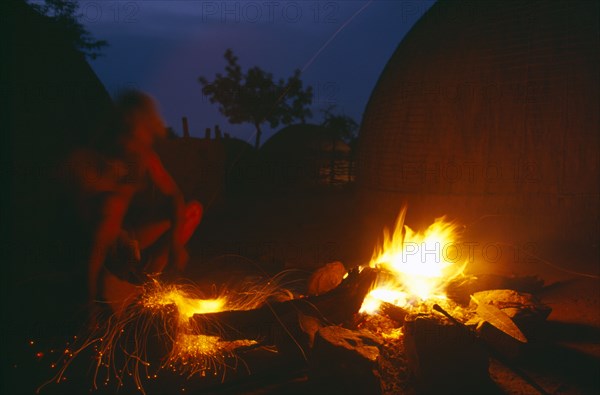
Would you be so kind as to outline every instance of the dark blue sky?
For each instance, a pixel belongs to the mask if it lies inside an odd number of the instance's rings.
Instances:
[[[254,129],[252,125],[231,125],[203,95],[197,77],[202,74],[210,79],[224,68],[223,52],[232,47],[244,69],[257,65],[279,77],[287,77],[296,69],[306,68],[302,76],[304,83],[314,86],[313,122],[321,121],[319,110],[335,103],[339,111],[351,116],[359,122],[372,90],[387,61],[401,40],[423,13],[433,4],[434,0],[316,1],[216,1],[184,0],[92,1],[82,0],[80,9],[84,24],[96,38],[108,40],[110,46],[103,50],[104,56],[90,63],[111,94],[125,87],[135,87],[149,92],[157,98],[167,123],[181,135],[181,116],[188,116],[192,135],[201,136],[205,127],[212,127],[218,123],[224,131],[251,142]],[[265,129],[263,143],[275,131]],[[324,44],[336,33],[340,33],[319,53]]]

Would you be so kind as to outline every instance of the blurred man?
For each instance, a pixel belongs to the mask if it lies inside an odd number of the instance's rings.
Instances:
[[[92,149],[82,149],[72,154],[71,163],[76,171],[78,181],[80,213],[94,229],[88,266],[88,286],[90,299],[121,299],[130,293],[135,284],[141,284],[147,275],[159,273],[170,263],[178,270],[184,270],[188,257],[184,246],[201,220],[203,209],[201,204],[194,201],[186,204],[183,196],[173,179],[163,166],[153,147],[155,140],[166,136],[166,128],[153,99],[142,92],[129,91],[122,94],[116,101],[116,123]]]

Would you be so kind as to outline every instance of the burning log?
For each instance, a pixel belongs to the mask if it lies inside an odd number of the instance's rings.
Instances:
[[[337,393],[341,394],[354,393],[360,393],[377,394],[381,393],[381,386],[379,377],[376,371],[377,363],[380,353],[379,348],[381,341],[372,334],[366,331],[354,331],[336,326],[327,326],[318,330],[316,334],[312,353],[309,377],[319,393]]]
[[[263,338],[267,341],[271,341],[276,333],[275,328],[281,328],[282,324],[298,325],[298,313],[319,318],[325,321],[336,323],[341,323],[350,320],[359,310],[365,297],[377,278],[377,270],[366,268],[361,271],[355,270],[351,271],[348,276],[338,287],[324,294],[281,302],[269,303],[257,309],[240,311],[228,311],[206,314],[196,314],[191,318],[201,330],[203,334],[220,336],[224,340],[252,339]]]

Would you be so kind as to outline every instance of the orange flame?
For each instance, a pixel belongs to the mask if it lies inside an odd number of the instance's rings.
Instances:
[[[391,235],[387,229],[384,230],[384,240],[381,248],[376,249],[369,265],[371,267],[381,269],[388,274],[382,277],[365,299],[360,311],[369,314],[377,312],[382,302],[387,302],[403,308],[410,309],[415,302],[445,300],[444,290],[447,283],[462,273],[466,263],[457,261],[454,256],[459,257],[456,246],[458,225],[454,223],[445,221],[445,217],[437,218],[424,232],[416,232],[404,224],[406,208],[403,208],[398,217],[394,231]]]

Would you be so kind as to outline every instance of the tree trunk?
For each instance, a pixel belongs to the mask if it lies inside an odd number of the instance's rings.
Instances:
[[[260,124],[256,123],[255,122],[256,134],[255,149],[258,150],[260,146],[260,142],[261,136],[262,133],[260,128]]]

